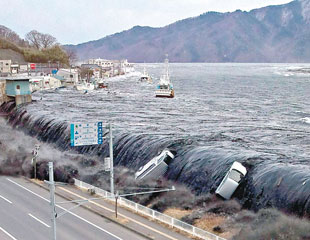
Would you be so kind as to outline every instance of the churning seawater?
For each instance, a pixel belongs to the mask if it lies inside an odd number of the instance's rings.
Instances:
[[[309,98],[310,92],[310,74],[301,73],[293,69],[310,67],[306,64],[234,64],[170,64],[171,77],[175,90],[175,98],[169,99],[155,98],[154,91],[160,75],[163,70],[163,64],[145,64],[147,70],[153,78],[153,84],[138,82],[139,76],[134,74],[109,79],[109,90],[99,90],[84,94],[69,88],[53,91],[36,92],[33,97],[38,101],[26,107],[27,113],[32,116],[31,121],[42,118],[56,122],[97,121],[112,122],[115,130],[115,164],[137,169],[148,161],[162,149],[168,147],[176,152],[176,157],[170,166],[166,176],[170,179],[186,184],[198,194],[214,192],[233,161],[239,161],[247,167],[248,171],[247,177],[234,194],[244,206],[253,209],[269,206],[273,206],[303,215],[310,215],[310,106]],[[108,147],[106,142],[104,146],[94,149],[99,152]],[[142,71],[143,65],[137,65],[135,69]]]

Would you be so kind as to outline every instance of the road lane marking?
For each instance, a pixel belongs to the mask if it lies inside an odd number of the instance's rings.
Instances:
[[[18,240],[10,234],[1,227],[0,226],[0,230],[10,237],[14,240]]]
[[[112,236],[117,239],[122,240],[122,239],[113,234],[102,228],[89,221],[70,211],[69,211],[61,206],[57,205],[54,205],[63,210],[67,210],[68,213],[87,223],[96,228]],[[19,184],[12,180],[8,178],[7,179],[7,180],[16,185],[27,191],[40,198],[48,202],[50,202],[51,201],[34,192]]]
[[[50,228],[50,226],[45,223],[31,214],[29,212],[28,215],[42,224],[47,227]]]
[[[179,240],[166,234],[160,231],[149,226],[138,221],[120,213],[118,213],[118,215],[123,217],[140,225],[152,231],[164,236],[169,239],[174,240]],[[68,190],[62,187],[57,187],[60,189],[71,194],[80,198],[84,200],[88,199],[86,198]],[[95,202],[90,200],[89,202],[97,206],[114,213],[114,210],[109,209],[111,208],[103,207],[105,206],[99,204]]]
[[[0,199],[1,198],[11,204],[12,204],[12,202],[4,197],[0,195]]]

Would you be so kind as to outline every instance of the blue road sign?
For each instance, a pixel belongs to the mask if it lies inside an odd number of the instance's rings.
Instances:
[[[91,145],[102,144],[103,142],[103,126],[102,122],[96,122],[94,123],[72,123],[70,126],[70,136],[71,146],[76,146]]]

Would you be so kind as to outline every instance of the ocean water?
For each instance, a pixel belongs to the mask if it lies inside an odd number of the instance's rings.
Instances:
[[[310,215],[310,73],[295,71],[301,68],[310,68],[310,64],[170,64],[171,79],[175,90],[175,99],[155,98],[154,90],[164,68],[164,64],[152,64],[136,65],[137,71],[142,71],[144,65],[153,78],[153,84],[139,83],[139,73],[109,79],[109,90],[98,90],[85,94],[69,88],[52,91],[36,92],[32,97],[38,101],[23,108],[32,118],[23,120],[35,122],[39,119],[51,120],[68,124],[72,122],[87,121],[113,122],[115,137],[115,165],[122,165],[136,170],[164,148],[168,148],[176,152],[176,157],[169,167],[166,178],[187,184],[196,194],[213,193],[233,161],[239,161],[247,167],[248,174],[234,195],[244,206],[255,210],[267,206],[272,206],[302,215]],[[106,143],[91,150],[101,152],[108,148]],[[15,117],[23,118],[21,109]]]
[[[112,94],[105,90],[95,91],[85,94],[69,89],[33,94],[39,101],[27,107],[29,113],[63,120],[68,122],[81,121],[95,121],[100,120],[107,123],[112,121],[117,131],[126,133],[167,136],[178,138],[193,138],[203,145],[218,147],[229,149],[251,150],[279,155],[287,157],[287,162],[302,162],[310,156],[310,104],[309,100],[310,90],[310,74],[295,74],[287,70],[302,67],[306,65],[262,64],[170,64],[171,78],[174,85],[176,97],[172,99],[155,98],[154,93],[159,77],[163,70],[163,64],[147,64],[146,68],[153,77],[153,84],[142,83],[138,82],[138,75],[117,77],[109,82]],[[135,67],[141,71],[141,64]]]

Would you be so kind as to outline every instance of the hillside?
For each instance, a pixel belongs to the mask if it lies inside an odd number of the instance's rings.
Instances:
[[[31,37],[36,37],[36,42],[40,45],[34,46],[27,38],[23,39],[19,37],[20,36],[10,29],[0,24],[0,59],[7,60],[5,59],[10,59],[14,62],[22,63],[26,62],[43,63],[51,62],[54,63],[59,62],[66,65],[69,65],[70,58],[69,53],[65,51],[58,44],[55,38],[48,34],[43,34],[38,32],[34,30],[27,34],[31,34]],[[46,45],[47,40],[49,44]],[[71,57],[75,57],[72,54]]]
[[[11,49],[0,49],[0,60],[4,60],[11,59],[12,61],[13,62],[24,63],[26,62],[23,54],[22,54]]]
[[[65,48],[75,50],[80,60],[98,57],[112,59],[126,58],[132,62],[162,62],[165,53],[169,53],[169,59],[174,62],[310,62],[310,56],[310,16],[310,0],[296,0],[287,4],[261,8],[247,12],[238,10],[231,13],[208,12],[196,17],[183,20],[161,28],[156,28],[136,26],[129,30],[102,38],[98,40],[75,45],[66,45]]]

